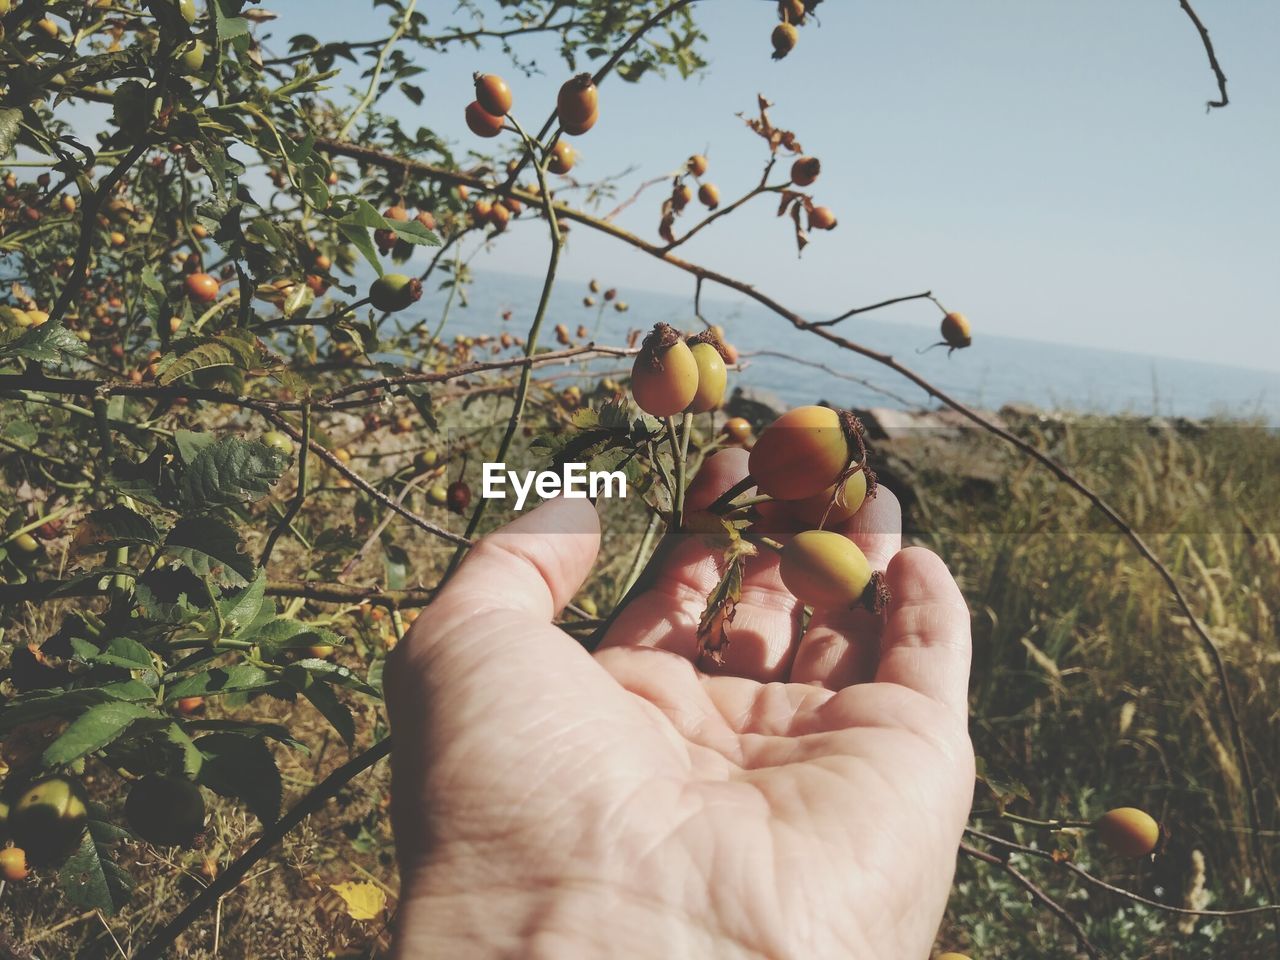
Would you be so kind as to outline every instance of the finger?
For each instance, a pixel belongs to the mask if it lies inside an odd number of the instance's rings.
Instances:
[[[631,601],[617,617],[601,647],[622,645],[657,647],[693,660],[701,669],[766,681],[787,676],[800,625],[800,607],[781,583],[776,552],[765,550],[745,562],[741,595],[728,629],[729,645],[722,651],[725,662],[718,664],[701,654],[697,628],[708,598],[724,574],[720,553],[699,536],[683,536],[667,543],[667,555],[659,560],[651,585]],[[747,451],[732,447],[710,456],[690,487],[685,501],[690,511],[704,509],[747,474]]]
[[[557,661],[582,658],[579,646],[550,624],[553,617],[576,593],[592,567],[599,545],[599,521],[594,507],[586,500],[559,498],[543,504],[504,527],[482,538],[393,652],[399,669],[387,671],[387,675],[424,673],[428,684],[447,682],[491,662],[527,667],[539,673],[554,672]],[[508,625],[504,631],[486,629],[500,623]],[[482,644],[478,637],[497,632]]]
[[[720,450],[708,457],[691,482],[686,493],[685,504],[687,511],[705,510],[717,499],[748,474],[749,452],[739,446]],[[754,494],[754,487],[740,495],[746,496]]]
[[[600,527],[597,512],[589,500],[558,498],[547,502],[480,540],[430,608],[435,617],[470,616],[479,608],[503,608],[548,621],[573,598],[590,571],[599,548]]]
[[[429,833],[433,820],[423,812],[431,773],[448,778],[449,763],[484,763],[503,770],[521,762],[528,750],[510,732],[529,730],[572,701],[588,702],[598,697],[602,684],[614,685],[581,646],[552,623],[552,617],[575,593],[590,570],[598,548],[600,523],[589,501],[559,498],[546,503],[479,541],[459,568],[389,656],[383,677],[392,733],[392,814],[401,862],[410,863],[433,845]]]
[[[889,564],[886,578],[891,597],[884,626],[876,681],[897,684],[913,689],[950,707],[962,715],[967,711],[967,690],[971,656],[970,623],[968,608],[953,577],[942,560],[926,548],[912,547],[899,553]]]
[[[874,676],[878,660],[883,617],[862,608],[816,611],[800,641],[790,679],[802,683],[819,683],[835,691],[855,683],[870,681]],[[836,530],[848,537],[860,547],[874,570],[884,572],[901,547],[901,506],[892,492],[881,486],[876,496]]]

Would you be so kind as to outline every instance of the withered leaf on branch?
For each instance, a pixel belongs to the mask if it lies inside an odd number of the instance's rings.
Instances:
[[[774,105],[758,94],[759,118],[750,117],[740,114],[747,126],[768,142],[771,152],[776,154],[780,148],[796,154],[803,154],[803,149],[793,132],[775,127],[769,118],[767,110]]]
[[[780,195],[780,201],[777,216],[781,217],[787,214],[790,208],[793,204],[798,205],[805,195],[799,192],[787,189],[784,189]]]
[[[804,248],[809,242],[807,233],[803,227],[801,218],[802,204],[799,201],[792,206],[791,212],[791,216],[794,222],[798,253],[802,253]]]
[[[729,524],[724,524],[728,543],[724,553],[725,570],[716,586],[708,597],[707,605],[700,619],[697,633],[700,657],[706,655],[716,664],[724,663],[724,653],[730,642],[730,626],[734,618],[737,604],[741,598],[743,574],[746,559],[756,553],[755,547],[741,538],[736,528]]]

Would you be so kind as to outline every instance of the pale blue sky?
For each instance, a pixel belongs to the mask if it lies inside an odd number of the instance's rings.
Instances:
[[[1280,59],[1280,5],[1266,0],[1198,0],[1230,81],[1231,106],[1205,115],[1204,102],[1217,91],[1198,36],[1175,0],[967,0],[827,0],[819,26],[805,27],[792,57],[776,64],[768,58],[773,5],[743,0],[705,0],[697,5],[712,68],[700,81],[608,82],[601,92],[602,120],[579,141],[584,179],[640,165],[630,184],[674,168],[692,151],[707,148],[713,179],[729,199],[756,182],[765,153],[734,113],[753,110],[757,91],[775,102],[773,116],[825,163],[814,192],[841,217],[837,231],[817,236],[801,260],[768,199],[710,229],[684,249],[690,258],[744,278],[813,316],[926,288],[970,315],[976,331],[1280,370],[1277,287],[1280,276]],[[544,119],[567,72],[546,42],[521,47],[547,74],[521,78],[496,48],[427,58],[422,108],[392,96],[382,106],[400,113],[407,129],[426,124],[462,148],[488,149],[462,123],[473,70],[502,72],[515,88],[516,114],[535,128]],[[623,287],[692,293],[687,276],[579,228],[561,269],[568,280],[596,277]],[[302,18],[286,2],[271,29],[281,39],[302,30],[327,38],[371,39],[385,32],[364,2],[310,1]],[[546,257],[546,231],[531,221],[519,223],[477,267],[523,273],[540,272]],[[651,191],[619,219],[622,224],[654,239],[662,190]],[[937,312],[928,304],[908,304],[879,318],[934,324]],[[434,25],[448,23],[452,4],[422,3]]]

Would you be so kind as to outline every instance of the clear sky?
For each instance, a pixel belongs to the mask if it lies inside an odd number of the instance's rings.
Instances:
[[[1280,5],[1268,0],[1197,0],[1229,79],[1230,106],[1206,115],[1204,102],[1217,92],[1199,37],[1175,0],[967,0],[828,0],[789,59],[769,60],[773,5],[745,0],[704,0],[696,5],[712,67],[700,81],[648,78],[636,86],[612,79],[601,89],[602,120],[579,142],[584,180],[638,166],[626,187],[676,168],[690,152],[705,150],[723,197],[734,198],[756,182],[766,153],[734,114],[753,110],[757,92],[776,102],[772,116],[825,164],[814,193],[840,216],[838,229],[818,236],[798,261],[791,236],[767,199],[713,227],[683,249],[689,258],[743,278],[814,318],[851,306],[927,289],[970,316],[976,331],[1280,370],[1280,58]],[[546,74],[525,78],[511,68],[498,46],[423,58],[423,107],[395,95],[382,102],[411,129],[422,122],[464,149],[487,148],[462,123],[473,70],[502,72],[515,90],[515,113],[535,128],[545,118],[568,71],[545,41],[520,47]],[[687,276],[579,228],[561,269],[569,280],[595,277],[618,286],[693,293]],[[363,0],[314,0],[280,5],[269,48],[302,29],[326,39],[371,39],[387,32]],[[476,267],[520,273],[540,273],[546,257],[545,228],[522,221]],[[654,189],[618,219],[621,224],[655,240],[662,189]],[[937,323],[936,309],[916,302],[878,316],[907,323]],[[434,26],[449,23],[453,4],[422,3]],[[342,78],[358,84],[358,68]]]

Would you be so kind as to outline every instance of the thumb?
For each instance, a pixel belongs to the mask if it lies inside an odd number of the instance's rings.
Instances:
[[[597,512],[588,500],[557,498],[549,501],[481,539],[428,609],[433,619],[469,618],[485,611],[498,609],[517,611],[535,619],[549,620],[570,601],[589,573],[599,547],[600,528]]]
[[[588,500],[559,498],[546,503],[482,539],[392,652],[384,677],[393,724],[399,701],[410,701],[410,711],[420,696],[429,698],[443,686],[473,682],[501,685],[506,677],[529,680],[540,675],[552,676],[579,658],[590,664],[589,655],[550,623],[553,617],[574,595],[590,571],[599,547],[599,519]]]
[[[432,769],[441,768],[451,777],[460,769],[513,770],[529,763],[529,743],[510,733],[529,729],[563,706],[568,694],[595,687],[606,675],[579,644],[551,623],[553,616],[579,588],[593,564],[599,544],[599,519],[589,501],[557,498],[483,538],[389,656],[384,673],[386,701],[392,733],[392,815],[402,864],[410,865],[432,846],[430,806],[444,801],[428,787]]]

